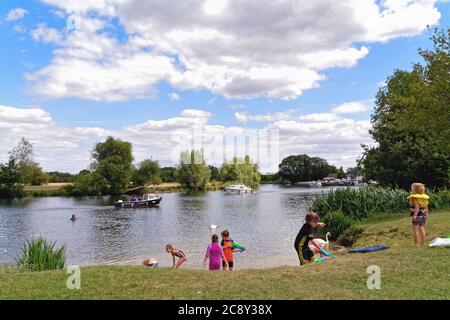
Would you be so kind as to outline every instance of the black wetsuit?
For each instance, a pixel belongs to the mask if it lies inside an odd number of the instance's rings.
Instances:
[[[305,223],[302,227],[297,235],[294,243],[294,247],[298,255],[301,265],[305,264],[309,261],[311,261],[314,254],[309,247],[309,241],[313,239],[313,235],[314,229],[309,223]]]

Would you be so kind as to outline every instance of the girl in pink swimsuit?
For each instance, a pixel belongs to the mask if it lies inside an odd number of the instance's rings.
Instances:
[[[228,263],[224,255],[223,250],[221,246],[218,242],[219,238],[215,233],[212,237],[212,242],[209,246],[208,244],[207,250],[205,255],[204,264],[206,267],[206,263],[209,257],[209,270],[220,270],[221,268],[222,263],[220,262],[224,261],[225,265],[225,269],[228,268]]]

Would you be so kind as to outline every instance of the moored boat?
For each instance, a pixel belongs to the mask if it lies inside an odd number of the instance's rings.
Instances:
[[[251,188],[241,184],[237,184],[239,185],[232,185],[225,187],[225,192],[228,194],[244,194],[253,193],[253,189],[251,189]]]
[[[127,201],[119,200],[113,204],[117,208],[139,208],[154,207],[159,205],[162,199],[162,196],[159,196],[153,193],[147,193],[149,194],[144,194],[141,199],[132,199],[131,201]]]

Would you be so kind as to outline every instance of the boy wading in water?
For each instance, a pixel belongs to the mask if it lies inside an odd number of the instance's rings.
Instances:
[[[421,183],[413,183],[411,186],[411,195],[407,198],[409,202],[409,207],[411,212],[413,231],[414,244],[419,246],[419,232],[421,237],[420,245],[424,245],[426,240],[426,231],[425,226],[426,220],[429,216],[428,206],[429,202],[429,196],[425,194],[425,186]]]
[[[320,215],[316,212],[310,212],[306,214],[305,223],[300,230],[296,238],[294,243],[294,247],[296,251],[300,261],[300,266],[311,262],[315,254],[320,252],[321,246],[315,241],[313,236],[314,230],[317,226],[322,227],[326,225],[320,221]]]

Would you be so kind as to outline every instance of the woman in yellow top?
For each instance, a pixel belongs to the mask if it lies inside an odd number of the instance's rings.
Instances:
[[[426,220],[429,215],[428,207],[429,201],[429,196],[425,194],[425,186],[421,183],[413,183],[411,186],[411,195],[408,197],[409,205],[411,213],[413,229],[414,244],[417,245],[419,244],[419,231],[421,239],[420,245],[424,245],[426,240],[426,231],[425,226]]]

